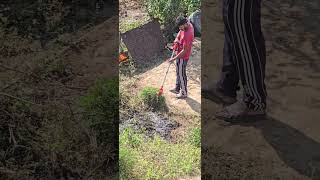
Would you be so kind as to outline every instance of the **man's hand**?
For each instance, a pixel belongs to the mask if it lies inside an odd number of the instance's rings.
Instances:
[[[176,59],[174,58],[170,58],[165,61],[168,61],[170,63],[174,61]]]
[[[174,42],[172,48],[173,51],[179,51],[179,44],[176,42]]]

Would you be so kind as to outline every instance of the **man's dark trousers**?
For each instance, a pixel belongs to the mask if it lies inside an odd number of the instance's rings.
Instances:
[[[266,87],[264,82],[265,76],[266,53],[265,46],[265,42],[261,28],[261,0],[224,0],[223,5],[223,16],[225,28],[225,39],[222,71],[217,86],[227,95],[235,97],[238,89],[239,78],[244,89],[244,102],[246,102],[249,107],[255,110],[262,110],[266,108],[266,95],[267,97]]]
[[[181,89],[183,91],[181,92],[185,95],[187,95],[188,91],[187,90],[187,80],[186,69],[188,61],[189,60],[177,59],[176,62],[176,86],[175,90],[178,92],[180,92]]]

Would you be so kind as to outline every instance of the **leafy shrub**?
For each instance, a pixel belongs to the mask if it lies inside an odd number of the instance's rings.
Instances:
[[[118,78],[112,78],[110,79],[102,79],[98,80],[94,86],[89,90],[88,94],[80,99],[80,105],[83,107],[88,124],[89,127],[93,129],[97,132],[97,137],[98,143],[109,143],[106,141],[113,141],[118,138],[117,134],[118,128],[117,130],[119,118],[119,91],[118,87],[119,82]]]
[[[166,24],[164,23],[169,23],[169,21],[173,21],[179,14],[184,13],[183,10],[182,1],[180,0],[146,0],[147,10],[150,15],[154,18],[155,18],[159,19],[161,23]]]
[[[159,19],[161,24],[165,25],[165,34],[169,39],[173,39],[172,35],[175,30],[174,28],[174,24],[176,17],[183,14],[184,15],[189,15],[193,12],[198,9],[200,9],[200,0],[145,0],[145,5],[146,3],[147,10],[150,16],[156,19]]]
[[[154,110],[159,109],[163,107],[165,107],[165,98],[162,96],[158,96],[159,89],[152,87],[145,87],[140,93],[139,97],[142,99],[143,103],[149,107]]]
[[[192,15],[190,14],[197,10],[200,9],[201,4],[200,2],[202,1],[198,0],[183,0],[183,8],[184,6],[186,13],[187,11],[187,15]]]

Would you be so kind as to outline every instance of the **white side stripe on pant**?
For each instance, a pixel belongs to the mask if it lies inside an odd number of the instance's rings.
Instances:
[[[257,89],[256,80],[253,62],[251,50],[248,42],[247,33],[245,26],[245,18],[244,20],[245,12],[245,5],[246,1],[245,0],[241,0],[242,5],[241,12],[241,21],[240,23],[242,28],[240,28],[243,34],[244,38],[245,49],[247,54],[249,67],[249,72],[250,72],[252,76],[251,80],[252,80],[251,84],[254,86],[249,88],[253,88],[252,92],[253,91],[255,95],[255,97],[258,101],[258,104],[255,100],[254,102],[255,106],[256,107],[260,109],[261,107],[262,99]]]
[[[244,74],[245,76],[245,81],[246,81],[248,85],[247,89],[248,89],[248,93],[252,96],[254,96],[254,95],[251,88],[249,88],[251,86],[250,81],[251,83],[251,80],[249,81],[250,76],[248,74],[247,65],[247,61],[244,59],[247,57],[244,57],[242,46],[243,46],[243,42],[241,38],[242,34],[241,36],[238,29],[239,28],[238,25],[240,20],[238,19],[237,18],[241,17],[237,14],[241,14],[238,12],[242,9],[239,8],[238,2],[241,0],[235,0],[234,11],[233,17],[235,30],[236,31],[235,33],[237,36],[238,43],[239,45],[239,49],[243,63]],[[240,60],[239,58],[237,62],[240,63],[241,58]],[[237,52],[234,53],[237,54]],[[236,48],[235,49],[236,51]]]
[[[184,69],[183,62],[185,60],[179,59],[179,76],[181,83],[182,90],[181,88],[182,93],[186,94],[185,79],[183,73],[183,67]]]
[[[234,21],[236,29],[236,33],[238,38],[240,51],[241,53],[242,58],[245,76],[247,82],[249,93],[254,97],[254,101],[252,102],[255,106],[255,108],[259,109],[263,107],[261,107],[262,99],[259,94],[257,89],[253,62],[250,48],[247,37],[247,32],[245,28],[245,18],[244,20],[245,12],[245,1],[243,0],[236,0],[236,4],[234,9],[234,13],[235,17]]]
[[[255,49],[257,53],[259,62],[260,69],[261,79],[261,83],[265,82],[264,81],[263,78],[263,74],[261,64],[261,56],[258,50],[257,45],[255,38],[253,38],[254,46],[255,44]],[[252,16],[253,6],[253,1],[251,1],[250,14],[250,25],[251,29],[252,37],[254,37],[253,30],[252,18],[253,14]],[[263,90],[264,95],[266,98],[267,94],[264,88],[262,88]],[[262,84],[261,86],[263,86]]]

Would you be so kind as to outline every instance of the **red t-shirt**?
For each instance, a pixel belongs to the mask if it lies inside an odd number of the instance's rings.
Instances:
[[[194,38],[194,29],[192,24],[190,23],[188,23],[189,26],[187,30],[185,31],[179,31],[176,38],[174,42],[177,43],[178,43],[178,53],[182,51],[184,45],[189,45],[189,47],[190,48],[186,49],[186,52],[182,58],[184,60],[189,60],[189,58],[191,54],[192,45]]]

